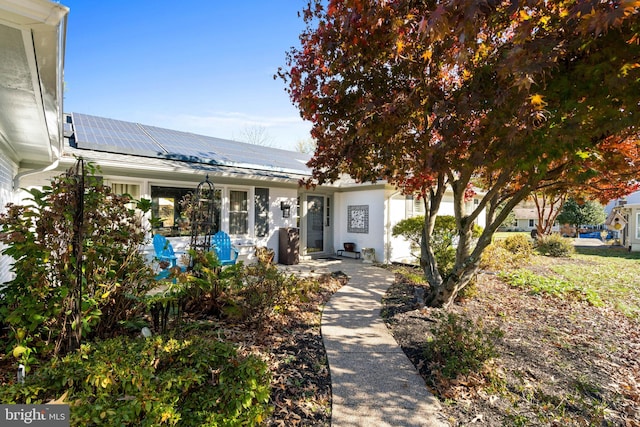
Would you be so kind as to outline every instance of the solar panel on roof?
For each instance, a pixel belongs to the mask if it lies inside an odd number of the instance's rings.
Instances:
[[[110,152],[156,157],[162,156],[164,152],[160,146],[141,129],[134,123],[74,113],[72,114],[75,133],[75,139],[77,147],[87,149]]]
[[[72,113],[76,144],[77,148],[107,152],[117,154],[125,154],[213,165],[237,166],[259,170],[294,171],[298,173],[308,174],[308,169],[305,164],[309,157],[305,154],[233,141],[207,136],[99,117],[76,113]]]

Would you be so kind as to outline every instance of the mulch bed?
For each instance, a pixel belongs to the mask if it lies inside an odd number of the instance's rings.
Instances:
[[[398,274],[396,282],[389,290],[383,302],[386,321],[395,338],[419,371],[428,386],[444,402],[443,409],[453,426],[477,424],[494,426],[511,425],[584,426],[591,425],[640,427],[640,321],[630,319],[611,309],[594,307],[585,303],[550,297],[528,295],[524,290],[511,287],[492,275],[480,275],[477,296],[454,304],[449,311],[481,322],[485,329],[498,328],[504,332],[504,337],[496,342],[499,357],[487,364],[482,372],[451,379],[439,377],[436,368],[425,357],[425,347],[439,318],[439,309],[420,307],[421,286],[408,283]]]
[[[267,362],[272,373],[271,405],[274,409],[270,417],[263,423],[267,426],[307,426],[312,427],[331,426],[331,381],[327,358],[321,335],[321,308],[337,290],[346,283],[346,276],[338,272],[317,277],[320,286],[316,292],[308,293],[303,300],[288,308],[285,313],[274,315],[260,325],[219,325],[226,339],[236,342],[248,352],[256,353]]]

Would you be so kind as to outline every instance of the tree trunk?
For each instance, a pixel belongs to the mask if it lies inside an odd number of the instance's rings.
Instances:
[[[434,307],[448,308],[454,302],[455,298],[461,290],[469,284],[478,271],[478,262],[465,264],[466,263],[456,264],[452,273],[446,280],[435,286],[431,285],[429,293],[425,297],[425,303],[427,306]]]
[[[446,308],[450,306],[459,292],[468,285],[479,269],[481,255],[485,248],[490,244],[495,231],[508,215],[515,205],[525,198],[530,191],[528,188],[524,187],[510,197],[502,211],[494,217],[484,230],[472,250],[471,248],[472,240],[473,218],[477,217],[478,211],[469,216],[463,215],[464,205],[464,188],[454,187],[454,209],[459,230],[459,239],[454,267],[451,274],[445,279],[435,280],[440,276],[439,272],[433,280],[429,278],[432,270],[437,271],[437,265],[433,264],[429,265],[430,257],[423,257],[427,264],[424,268],[425,275],[429,282],[430,287],[428,292],[425,296],[425,305],[432,307],[441,307]]]

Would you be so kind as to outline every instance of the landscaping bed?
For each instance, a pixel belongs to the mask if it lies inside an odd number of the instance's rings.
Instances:
[[[346,281],[346,276],[339,274],[326,274],[316,279],[320,285],[316,291],[307,295],[306,300],[291,308],[286,315],[273,316],[258,329],[240,327],[236,325],[221,325],[227,338],[260,355],[268,364],[272,374],[270,403],[274,411],[264,424],[268,426],[331,426],[331,381],[327,358],[320,330],[322,307],[329,299]]]
[[[480,322],[474,324],[487,336],[491,330],[500,329],[503,337],[494,339],[494,347],[498,356],[485,363],[479,371],[451,378],[441,375],[441,368],[427,358],[425,350],[431,343],[434,331],[443,321],[440,309],[425,308],[419,304],[422,284],[411,283],[406,270],[400,272],[383,301],[385,319],[395,338],[423,377],[428,386],[443,403],[443,410],[453,426],[475,424],[520,426],[531,425],[568,426],[603,425],[635,427],[640,425],[640,323],[636,303],[640,289],[637,285],[622,296],[629,304],[622,306],[609,299],[612,293],[603,288],[593,291],[586,280],[568,291],[556,294],[508,284],[495,274],[480,274],[477,279],[477,294],[454,304],[448,311],[463,318]],[[529,268],[541,277],[557,277],[561,267],[589,264],[588,276],[596,274],[609,263],[602,258],[586,259],[582,257],[556,259],[536,256]],[[630,277],[640,277],[636,260],[628,263]],[[592,292],[601,292],[602,298],[594,298]],[[580,286],[584,286],[584,294],[580,295]]]
[[[270,397],[267,405],[271,408],[269,416],[263,419],[261,425],[272,426],[329,426],[331,417],[331,381],[320,329],[322,307],[333,293],[345,283],[346,276],[338,274],[327,274],[311,279],[303,279],[297,288],[298,295],[290,300],[286,307],[272,311],[259,321],[241,321],[236,317],[222,318],[201,313],[186,313],[179,323],[173,317],[169,325],[171,337],[175,337],[180,342],[191,341],[232,344],[237,350],[238,360],[245,360],[254,356],[267,363],[270,379]],[[0,355],[0,386],[6,386],[15,382],[15,362],[10,354]],[[35,365],[30,376],[42,369],[57,375],[52,369]],[[116,415],[107,411],[103,422],[108,426],[108,420]],[[144,338],[131,336],[132,342],[141,343]],[[43,390],[41,394],[60,396],[54,392]],[[114,368],[119,370],[126,367],[119,365]]]

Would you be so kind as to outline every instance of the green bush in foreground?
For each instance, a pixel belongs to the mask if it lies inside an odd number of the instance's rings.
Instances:
[[[527,236],[520,234],[513,234],[515,235],[509,236],[500,242],[504,248],[513,254],[522,258],[528,259],[533,253],[533,245],[531,241]]]
[[[476,323],[469,319],[452,313],[444,313],[439,316],[438,325],[431,330],[434,336],[426,348],[426,357],[433,363],[435,368],[446,378],[454,378],[460,374],[465,375],[471,372],[478,372],[487,361],[498,356],[494,343],[504,335],[498,328],[491,330],[485,330],[480,323]]]
[[[71,426],[101,425],[140,426],[174,425],[197,426],[242,426],[259,424],[268,413],[269,386],[270,378],[266,364],[255,356],[241,357],[231,344],[197,338],[177,340],[158,337],[145,340],[120,337],[81,346],[80,350],[61,358],[56,358],[34,370],[23,385],[16,384],[0,389],[0,400],[4,403],[43,403],[63,397],[71,406]]]
[[[493,271],[510,270],[521,266],[529,261],[533,253],[533,245],[527,236],[517,234],[508,237],[502,240],[495,241],[486,248],[481,257],[480,268],[484,270]]]
[[[563,237],[556,233],[553,234],[539,237],[537,241],[536,249],[540,254],[553,257],[568,257],[576,252],[571,240]]]

